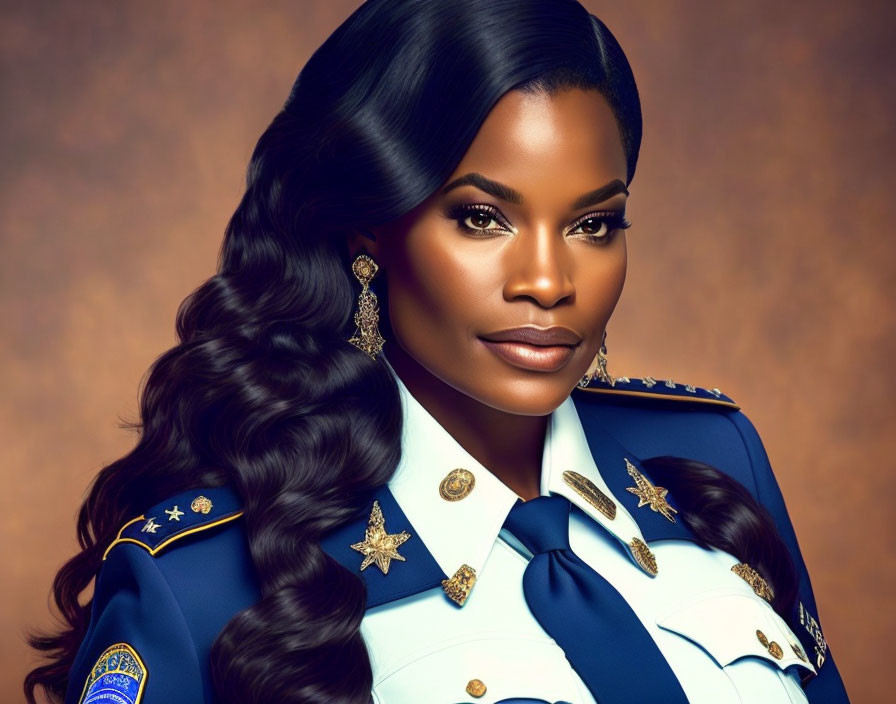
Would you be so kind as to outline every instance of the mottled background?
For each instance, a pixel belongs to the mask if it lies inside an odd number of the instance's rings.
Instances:
[[[718,386],[741,404],[764,436],[814,581],[823,628],[855,702],[883,702],[892,692],[888,653],[894,627],[894,377],[894,176],[894,4],[880,0],[807,2],[631,0],[584,3],[614,31],[632,62],[643,100],[645,137],[629,204],[630,275],[608,337],[611,372]],[[132,447],[134,436],[118,427],[119,418],[135,418],[139,379],[155,357],[174,343],[173,318],[179,301],[213,271],[223,228],[241,194],[244,170],[255,140],[284,101],[294,77],[314,49],[359,3],[355,0],[250,2],[157,0],[153,2],[5,2],[0,20],[2,83],[0,186],[0,436],[2,581],[0,699],[14,702],[31,656],[23,644],[25,627],[50,625],[47,598],[52,575],[75,548],[74,512],[93,474]]]

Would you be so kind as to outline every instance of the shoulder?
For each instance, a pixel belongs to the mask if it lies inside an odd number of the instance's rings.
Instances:
[[[718,389],[645,376],[640,378],[618,377],[614,384],[593,380],[588,387],[575,389],[571,394],[587,432],[587,422],[598,423],[638,457],[645,458],[665,455],[690,458],[716,467],[743,483],[755,496],[759,487],[755,472],[764,468],[757,453],[762,447],[758,434],[738,403]]]
[[[739,409],[738,405],[729,397],[716,387],[706,388],[692,384],[675,382],[671,379],[656,379],[650,376],[635,377],[619,376],[612,382],[605,382],[596,378],[586,387],[576,387],[577,391],[610,399],[626,400],[630,402],[640,400],[655,404],[683,402],[700,405],[705,404],[719,408]]]
[[[759,434],[753,424],[735,401],[717,389],[708,389],[649,377],[635,378],[619,377],[613,385],[595,380],[586,388],[573,391],[572,396],[586,434],[607,432],[639,458],[670,456],[692,459],[715,467],[743,484],[769,513],[794,563],[798,581],[797,601],[787,619],[787,623],[800,640],[804,649],[819,672],[805,687],[811,701],[848,702],[838,670],[832,659],[819,624],[818,612],[809,576],[786,505]]]
[[[210,649],[220,631],[234,615],[257,601],[259,596],[242,522],[242,509],[236,493],[224,487],[187,491],[173,496],[126,522],[106,549],[96,582],[89,626],[71,670],[67,704],[107,701],[100,694],[113,692],[125,702],[151,704],[158,702],[199,702],[212,700],[207,660]]]
[[[239,519],[243,513],[240,500],[234,491],[225,486],[187,491],[170,497],[130,520],[121,527],[116,538],[107,547],[103,556],[104,561],[115,547],[123,543],[134,543],[146,550],[150,555],[155,556],[174,543],[192,535],[205,532],[220,525]],[[213,533],[204,537],[214,537]]]

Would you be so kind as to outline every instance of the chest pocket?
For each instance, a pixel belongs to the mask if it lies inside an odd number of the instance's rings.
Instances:
[[[471,701],[477,704],[499,704],[503,701],[584,704],[593,704],[593,700],[584,698],[575,674],[561,649],[553,640],[486,631],[473,638],[469,636],[438,642],[402,662],[388,665],[373,687],[374,701],[378,704],[464,704]]]
[[[678,606],[655,619],[658,626],[688,639],[698,645],[725,671],[744,701],[807,702],[799,682],[805,672],[815,672],[802,649],[797,638],[781,617],[763,599],[739,590],[724,589],[701,594],[685,604]],[[779,697],[770,696],[770,692],[780,692]]]

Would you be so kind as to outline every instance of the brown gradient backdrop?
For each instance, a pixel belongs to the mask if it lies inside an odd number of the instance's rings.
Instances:
[[[662,377],[720,388],[741,404],[764,438],[813,577],[824,629],[855,702],[881,702],[891,693],[888,660],[894,625],[894,398],[893,233],[894,5],[886,1],[789,3],[642,0],[630,2],[585,2],[614,31],[632,62],[643,100],[645,135],[629,206],[630,273],[624,297],[608,331],[611,372]],[[180,299],[213,272],[223,229],[241,194],[244,170],[255,141],[284,101],[296,73],[318,45],[358,4],[357,0],[251,3],[169,0],[149,3],[28,3],[3,9],[0,31],[3,79],[0,178],[0,320],[0,471],[0,543],[3,551],[0,681],[3,702],[20,700],[20,680],[33,658],[22,642],[27,625],[50,625],[47,597],[53,574],[75,548],[74,513],[94,473],[132,448],[135,436],[117,427],[118,417],[135,418],[139,379],[155,357],[174,343],[173,320]]]

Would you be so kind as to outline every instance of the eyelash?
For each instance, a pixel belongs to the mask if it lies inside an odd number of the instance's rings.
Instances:
[[[575,221],[569,230],[574,230],[590,220],[594,220],[606,224],[607,232],[600,236],[584,233],[583,235],[588,241],[603,244],[607,243],[613,239],[618,230],[628,229],[632,223],[626,219],[624,211],[605,210],[590,213]],[[466,218],[476,214],[485,214],[506,229],[511,229],[508,223],[494,207],[487,205],[469,205],[463,204],[452,207],[449,212],[449,217],[457,221],[459,227],[466,232],[475,235],[481,235],[490,231],[497,231],[497,228],[475,228],[468,226],[465,222]]]

